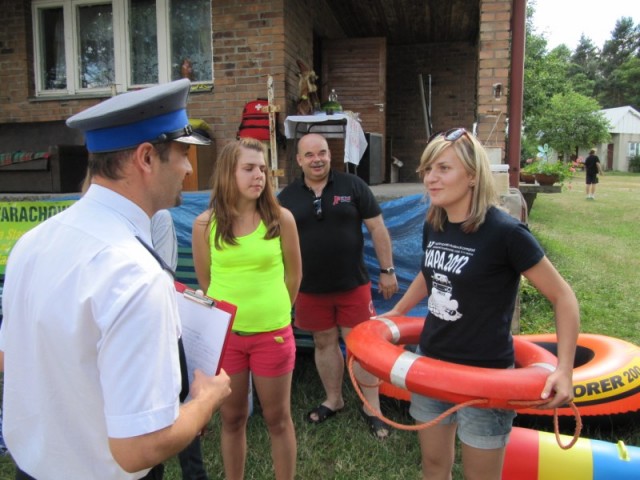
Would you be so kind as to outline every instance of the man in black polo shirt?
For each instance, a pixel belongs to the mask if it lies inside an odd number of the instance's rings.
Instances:
[[[308,413],[307,420],[318,425],[344,408],[342,389],[344,359],[339,344],[340,332],[345,337],[354,326],[375,315],[371,295],[371,285],[363,257],[364,240],[362,230],[363,221],[370,233],[381,270],[378,289],[386,299],[398,291],[398,284],[393,266],[391,240],[383,221],[381,210],[373,194],[365,182],[355,175],[332,171],[330,150],[324,137],[317,134],[309,134],[299,139],[296,159],[302,170],[302,177],[295,180],[282,191],[278,197],[281,204],[293,213],[298,228],[303,264],[303,277],[295,308],[295,326],[312,332],[315,345],[315,363],[326,393],[326,400]],[[361,411],[374,436],[381,439],[390,435],[387,426],[363,406]],[[370,405],[379,411],[380,405],[377,387],[363,387],[363,392]],[[355,370],[358,381],[365,385],[375,384],[375,378],[356,365]]]

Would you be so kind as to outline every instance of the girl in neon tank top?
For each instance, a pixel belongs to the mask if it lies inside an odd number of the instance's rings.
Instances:
[[[289,211],[279,206],[273,190],[262,143],[248,137],[226,144],[220,153],[211,181],[212,191],[208,209],[197,217],[193,226],[192,245],[195,270],[200,288],[210,296],[235,304],[238,308],[229,343],[222,359],[222,368],[230,375],[232,393],[221,409],[222,427],[222,453],[226,479],[243,479],[246,456],[246,429],[248,414],[248,387],[252,377],[269,432],[275,476],[279,480],[292,480],[295,475],[296,445],[295,431],[291,415],[290,398],[292,375],[295,359],[295,344],[291,324],[291,309],[299,288],[302,272],[300,251],[295,220]]]

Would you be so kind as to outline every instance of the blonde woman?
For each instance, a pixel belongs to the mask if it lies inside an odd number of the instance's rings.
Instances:
[[[461,127],[437,135],[427,144],[418,169],[431,202],[423,231],[421,269],[403,297],[387,315],[404,315],[425,297],[429,295],[429,312],[421,334],[418,353],[429,357],[460,364],[490,368],[510,368],[515,364],[510,325],[521,273],[553,304],[558,338],[558,367],[548,378],[540,398],[548,400],[542,408],[554,408],[572,400],[572,369],[579,325],[578,303],[573,291],[552,265],[527,227],[496,206],[497,198],[486,152],[475,137]],[[456,432],[461,442],[464,473],[466,480],[500,479],[506,445],[515,415],[513,411],[476,408],[463,408],[433,427],[420,431],[423,479],[449,479],[454,460]],[[410,412],[418,423],[430,422],[453,405],[413,393]]]

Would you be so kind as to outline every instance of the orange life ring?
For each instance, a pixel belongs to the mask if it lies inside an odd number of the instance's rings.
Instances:
[[[477,406],[519,410],[523,407],[518,402],[538,402],[547,377],[557,364],[557,358],[544,348],[523,339],[514,338],[516,369],[494,369],[466,366],[425,357],[403,349],[404,344],[417,344],[425,319],[414,317],[379,317],[362,323],[354,328],[345,340],[349,354],[353,356],[364,369],[386,382],[409,391],[458,404],[483,398],[486,402]]]
[[[573,374],[574,403],[579,409],[581,416],[589,416],[610,415],[631,413],[640,411],[640,346],[612,337],[594,334],[579,334]],[[518,335],[523,339],[543,347],[553,353],[557,351],[557,338],[555,334],[540,334],[536,335]],[[531,415],[551,415],[552,411],[533,409],[525,409],[521,413]],[[572,411],[568,408],[558,408],[558,415],[571,417]]]

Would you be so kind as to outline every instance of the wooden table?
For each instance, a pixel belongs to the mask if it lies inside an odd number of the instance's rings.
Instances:
[[[530,212],[532,208],[538,193],[561,193],[562,189],[561,185],[546,185],[532,184],[520,183],[518,188],[523,195],[525,199],[527,206],[527,211]]]

